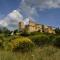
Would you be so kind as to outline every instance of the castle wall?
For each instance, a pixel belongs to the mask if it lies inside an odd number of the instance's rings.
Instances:
[[[29,25],[28,28],[29,33],[30,32],[34,32],[35,30],[35,26],[33,26]]]
[[[49,33],[53,33],[53,31],[52,27],[48,27],[48,31]]]
[[[28,27],[29,31],[29,32],[33,32],[36,31],[36,26],[34,22],[30,21],[29,22],[29,29]]]
[[[37,31],[42,32],[42,25],[38,25],[40,24],[36,25]]]
[[[43,25],[43,32],[54,33],[55,30],[53,30],[53,27],[45,25]]]
[[[37,31],[42,32],[42,25],[38,24],[33,23],[35,22],[29,21],[29,31],[32,32]]]
[[[20,31],[24,31],[26,28],[27,32],[33,32],[37,31],[42,32],[55,33],[55,30],[50,26],[38,24],[35,23],[30,20],[28,25],[24,25],[24,22],[22,20],[19,24],[19,29]]]
[[[42,26],[43,32],[48,32],[48,26],[47,25],[44,25]]]

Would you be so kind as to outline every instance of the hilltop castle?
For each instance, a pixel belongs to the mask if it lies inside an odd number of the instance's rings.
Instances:
[[[19,31],[23,32],[23,31],[27,30],[27,32],[38,32],[36,31],[40,32],[44,32],[51,33],[55,33],[55,28],[54,28],[50,26],[39,24],[36,23],[31,20],[29,20],[29,22],[26,26],[23,21],[20,21],[19,24]]]

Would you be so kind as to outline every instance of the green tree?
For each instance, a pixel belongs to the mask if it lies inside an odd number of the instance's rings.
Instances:
[[[55,31],[57,34],[60,34],[60,29],[58,28],[56,28]]]
[[[17,28],[15,31],[14,29],[14,34],[18,33],[19,32]]]
[[[55,37],[55,39],[53,41],[54,45],[60,48],[60,36],[59,36]]]

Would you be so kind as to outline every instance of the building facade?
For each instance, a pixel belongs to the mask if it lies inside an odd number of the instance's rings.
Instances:
[[[36,31],[40,32],[44,32],[51,33],[55,33],[55,28],[54,28],[50,26],[39,24],[36,23],[31,20],[29,20],[29,24],[27,25],[25,25],[23,21],[20,21],[19,24],[19,31],[23,31],[22,32],[26,30],[28,32],[38,32]]]

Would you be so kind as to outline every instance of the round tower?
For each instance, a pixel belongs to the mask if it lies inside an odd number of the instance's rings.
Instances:
[[[19,23],[19,31],[23,31],[25,27],[24,23],[25,22],[21,21]]]

